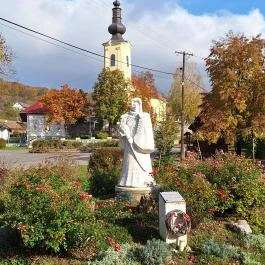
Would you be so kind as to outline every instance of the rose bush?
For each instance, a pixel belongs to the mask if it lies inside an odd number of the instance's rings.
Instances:
[[[177,167],[173,164],[164,165],[160,170],[155,168],[153,172],[157,182],[161,185],[164,190],[179,191],[186,200],[188,213],[190,214],[194,222],[200,222],[203,218],[216,213],[221,214],[228,213],[243,217],[247,216],[249,210],[253,207],[261,205],[264,201],[265,195],[265,185],[261,167],[253,163],[251,160],[231,154],[218,153],[213,157],[206,160],[202,161],[193,156],[189,156],[185,162]]]
[[[36,168],[32,168],[21,173],[16,182],[11,185],[3,200],[5,210],[2,216],[2,220],[4,220],[5,226],[10,227],[19,231],[24,246],[31,248],[37,248],[57,252],[75,247],[83,246],[88,240],[92,233],[93,216],[92,211],[93,205],[91,195],[86,193],[81,190],[81,183],[77,181],[69,181],[72,171],[63,166],[54,166],[50,164],[46,164]]]

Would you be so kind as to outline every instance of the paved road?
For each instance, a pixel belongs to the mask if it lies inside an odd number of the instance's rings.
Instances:
[[[81,165],[87,165],[89,159],[90,153],[81,153],[77,152],[67,153],[40,153],[42,154],[34,153],[29,153],[28,150],[10,150],[6,151],[0,150],[0,162],[8,163],[7,164],[7,165],[14,168],[15,167],[21,167],[26,168],[32,165],[36,165],[46,160],[50,160],[52,161],[57,159],[61,157],[67,157]]]

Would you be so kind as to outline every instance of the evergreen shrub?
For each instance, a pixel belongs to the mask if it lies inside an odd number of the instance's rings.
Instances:
[[[100,132],[96,134],[96,139],[107,139],[108,135],[109,136],[107,132]]]
[[[153,240],[148,240],[146,246],[142,247],[137,250],[138,259],[140,260],[142,264],[147,265],[162,265],[166,262],[170,261],[172,256],[172,253],[169,245],[163,241],[162,241],[158,239],[151,239]]]
[[[41,139],[39,140],[35,140],[32,144],[32,148],[31,152],[47,152],[50,150],[70,149],[77,148],[81,147],[82,143],[78,141],[63,141],[58,139],[54,139],[48,140]]]
[[[115,185],[117,185],[120,177],[121,172],[122,156],[122,151],[118,148],[105,148],[103,149],[98,149],[90,158],[88,167],[90,174],[90,179],[89,184],[90,192],[95,196],[101,196],[113,194],[115,193]]]

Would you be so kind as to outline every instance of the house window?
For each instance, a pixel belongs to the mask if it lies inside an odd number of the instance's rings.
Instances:
[[[126,59],[127,67],[129,67],[129,56],[126,56]]]
[[[115,66],[115,54],[112,54],[110,60],[111,58],[111,66]]]

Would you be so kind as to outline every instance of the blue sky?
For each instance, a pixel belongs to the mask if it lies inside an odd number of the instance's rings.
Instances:
[[[225,36],[230,30],[242,33],[249,37],[256,35],[260,33],[265,37],[265,0],[232,0],[228,1],[216,0],[121,0],[123,23],[128,27],[124,38],[132,43],[132,63],[149,67],[172,73],[181,66],[181,57],[176,55],[175,50],[193,52],[197,57],[189,58],[189,62],[196,63],[205,81],[205,86],[209,88],[204,62],[200,57],[207,57],[213,40],[217,40]],[[1,9],[0,16],[23,25],[92,51],[103,54],[102,43],[108,41],[111,37],[107,29],[111,23],[112,11],[112,0],[0,0]],[[66,83],[73,87],[91,91],[99,73],[103,66],[103,62],[98,58],[93,58],[70,52],[16,31],[0,24],[0,31],[4,36],[8,44],[12,49],[15,55],[14,64],[17,74],[12,79],[29,85],[50,87],[57,88]],[[173,79],[167,75],[155,75],[157,88],[165,94],[169,91]],[[137,74],[137,69],[133,70]]]
[[[179,4],[190,11],[190,12],[194,14],[199,15],[207,13],[211,13],[220,12],[224,10],[232,13],[243,14],[247,13],[251,10],[258,8],[263,14],[265,11],[265,4],[264,0],[179,0]],[[175,2],[177,1],[173,1],[171,2]]]

